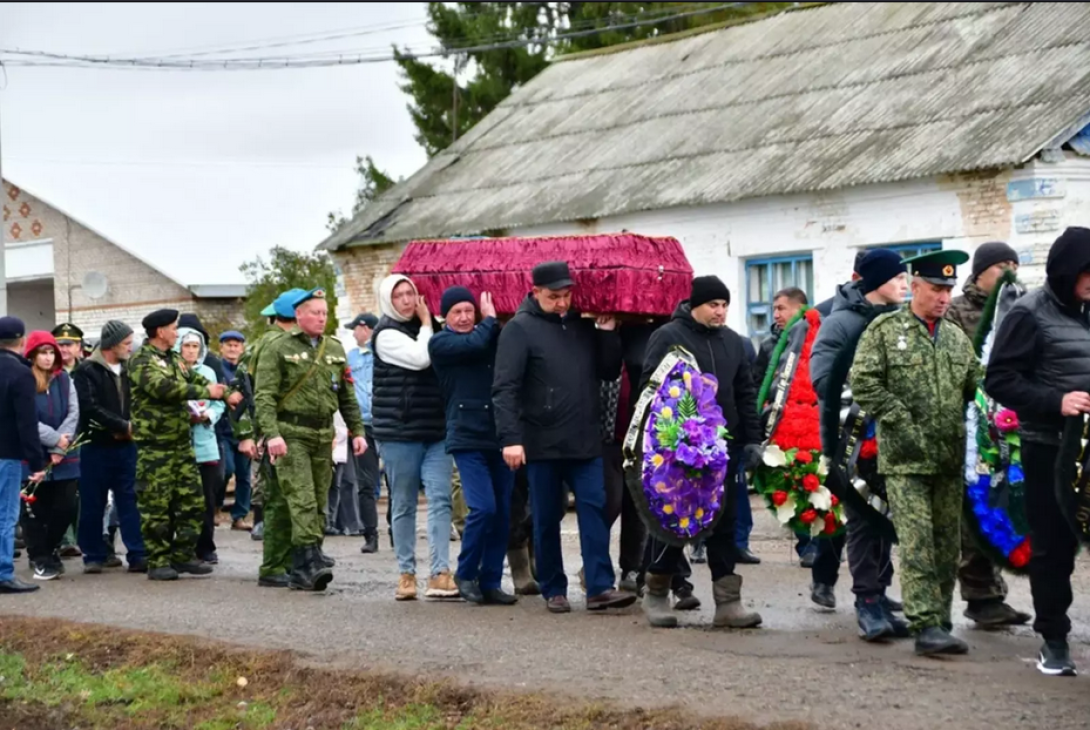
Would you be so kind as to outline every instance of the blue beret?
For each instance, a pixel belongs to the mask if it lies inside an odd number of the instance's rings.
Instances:
[[[304,289],[294,288],[280,294],[273,303],[273,307],[275,316],[285,319],[295,319],[295,312],[296,300],[306,293]]]

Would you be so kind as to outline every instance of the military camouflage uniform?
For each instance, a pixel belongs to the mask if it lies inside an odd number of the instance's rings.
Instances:
[[[965,450],[964,405],[974,397],[980,369],[970,340],[957,326],[940,322],[933,338],[926,325],[907,308],[901,311],[880,316],[867,329],[860,340],[851,375],[855,400],[877,421],[878,467],[886,479],[890,505],[900,544],[902,589],[906,615],[913,630],[951,626],[951,605],[960,549],[960,522]]]
[[[276,482],[275,495],[272,481],[267,485],[265,541],[279,544],[290,534],[290,548],[321,545],[324,534],[324,522],[329,486],[333,472],[331,445],[334,439],[333,414],[339,409],[353,437],[365,433],[347,366],[347,359],[342,344],[335,337],[323,336],[312,345],[310,337],[297,327],[284,336],[272,339],[260,353],[255,372],[255,401],[258,432],[267,440],[280,436],[287,442],[287,454],[279,458],[274,467]],[[324,352],[314,371],[308,376],[324,340]]]
[[[142,530],[150,569],[195,561],[195,550],[205,511],[205,499],[191,439],[190,415],[186,407],[187,400],[209,399],[208,380],[185,367],[180,355],[172,351],[163,352],[150,344],[144,344],[130,360],[128,370],[132,391],[131,420],[134,440],[138,448],[136,479],[137,498],[142,520]]]
[[[276,479],[275,471],[270,466],[266,455],[261,460],[253,463],[252,478],[252,504],[264,509],[265,531],[262,542],[263,557],[259,572],[260,578],[286,574],[289,570],[291,561],[290,522],[287,515],[286,505]],[[241,378],[250,378],[250,394],[256,394],[256,379],[250,372],[255,371],[261,354],[269,344],[285,336],[287,332],[276,327],[265,332],[251,348],[247,348],[236,371],[236,378],[232,385],[232,392],[243,392]],[[232,421],[233,435],[237,441],[250,440],[257,442],[263,440],[248,409],[242,404],[244,411],[237,421]]]
[[[979,549],[971,532],[965,529],[962,533],[961,557],[958,572],[962,599],[968,601],[1005,600],[1008,590],[999,567]],[[988,297],[987,293],[971,281],[965,284],[962,296],[954,298],[945,317],[958,325],[972,341],[975,337]]]

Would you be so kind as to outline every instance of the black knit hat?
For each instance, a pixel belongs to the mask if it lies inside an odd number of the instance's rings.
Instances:
[[[696,308],[714,300],[725,300],[728,305],[730,301],[730,292],[727,286],[716,276],[703,276],[694,278],[689,301],[691,308]]]
[[[862,279],[862,292],[866,294],[875,291],[889,281],[907,270],[900,254],[888,249],[875,249],[867,252],[855,269]]]
[[[976,250],[973,255],[971,280],[976,280],[980,274],[992,266],[1001,263],[1008,262],[1019,263],[1019,257],[1016,251],[1005,242],[995,241],[982,244]]]
[[[103,350],[108,350],[122,343],[129,335],[133,334],[132,328],[125,323],[119,320],[110,320],[102,327],[99,347]]]
[[[440,309],[440,315],[445,318],[449,311],[459,303],[468,302],[472,304],[476,307],[476,302],[472,293],[468,288],[461,286],[452,286],[444,291],[441,298]]]

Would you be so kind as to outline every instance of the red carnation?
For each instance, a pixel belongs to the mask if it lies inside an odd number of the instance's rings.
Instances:
[[[787,492],[779,490],[772,493],[771,501],[774,505],[778,507],[786,503],[788,496]]]
[[[29,504],[34,504],[37,500],[37,499],[36,495],[31,494],[26,498],[26,502]]]
[[[809,451],[801,450],[795,455],[795,460],[800,463],[807,464],[812,463],[813,459],[813,454]]]
[[[807,474],[803,479],[802,484],[804,489],[808,492],[815,492],[821,487],[819,478],[813,474]]]
[[[1011,565],[1017,568],[1023,567],[1028,563],[1032,553],[1029,539],[1027,538],[1016,548],[1012,551],[1009,557]]]
[[[810,524],[814,522],[817,518],[817,512],[811,508],[803,512],[799,517],[802,523],[806,524]]]
[[[864,441],[862,445],[859,457],[861,459],[868,460],[876,458],[877,454],[877,440],[873,438]]]
[[[834,495],[831,495],[831,503],[832,507],[836,507],[840,504],[840,500]]]
[[[834,534],[838,527],[837,520],[834,514],[830,513],[826,513],[825,518],[825,533],[830,534]]]

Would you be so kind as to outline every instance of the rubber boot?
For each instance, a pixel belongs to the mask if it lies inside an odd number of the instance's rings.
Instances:
[[[713,592],[716,608],[713,625],[718,628],[753,628],[759,626],[762,620],[760,615],[755,612],[746,612],[741,602],[742,575],[728,575],[713,582]]]
[[[516,595],[540,595],[540,587],[531,574],[528,549],[524,547],[520,549],[509,550],[507,555]]]
[[[658,628],[674,628],[679,624],[670,602],[671,575],[660,575],[648,573],[645,580],[645,594],[642,600],[643,609],[651,626]]]
[[[332,571],[322,565],[317,546],[293,547],[293,563],[289,587],[294,590],[315,591],[323,591],[333,577]]]

